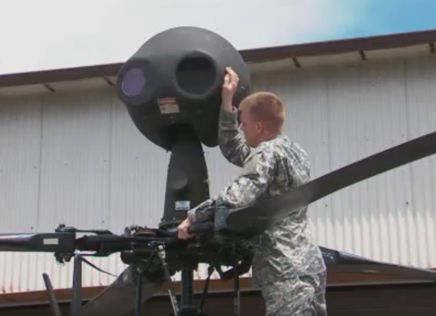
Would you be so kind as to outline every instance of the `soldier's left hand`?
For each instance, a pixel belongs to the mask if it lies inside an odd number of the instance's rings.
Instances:
[[[189,218],[186,218],[178,227],[177,229],[178,233],[178,238],[181,239],[185,240],[188,239],[195,237],[189,233],[189,231],[191,224]]]

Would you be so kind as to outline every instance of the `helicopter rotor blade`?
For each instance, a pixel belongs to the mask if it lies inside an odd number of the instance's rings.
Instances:
[[[275,197],[269,197],[260,200],[251,206],[231,211],[226,219],[228,232],[247,236],[259,234],[276,222],[284,218],[292,211],[309,204],[319,199],[343,188],[376,175],[403,165],[436,153],[436,132],[433,132],[373,155],[320,177],[285,193]]]
[[[323,247],[319,247],[329,271],[342,272],[350,272],[377,275],[392,276],[396,276],[413,280],[436,281],[436,271],[428,269],[424,269],[415,267],[411,267],[376,261],[352,254]]]

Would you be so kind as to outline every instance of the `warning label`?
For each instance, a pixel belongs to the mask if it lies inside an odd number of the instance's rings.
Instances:
[[[188,211],[190,208],[190,201],[188,200],[183,200],[181,201],[176,201],[175,204],[175,210],[178,211]]]
[[[179,113],[180,111],[176,98],[172,97],[166,97],[164,98],[159,98],[158,100],[158,104],[160,111],[161,114],[170,114]]]

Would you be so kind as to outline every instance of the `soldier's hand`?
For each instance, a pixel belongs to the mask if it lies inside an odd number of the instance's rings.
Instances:
[[[232,111],[233,105],[233,98],[238,86],[239,80],[239,78],[236,72],[230,67],[226,67],[226,73],[224,77],[224,81],[223,83],[221,96],[222,98],[222,106],[224,110],[228,111]]]
[[[185,240],[194,237],[194,236],[189,233],[189,229],[191,225],[189,218],[186,218],[178,227],[177,229],[178,233],[178,237],[179,239],[183,239]]]

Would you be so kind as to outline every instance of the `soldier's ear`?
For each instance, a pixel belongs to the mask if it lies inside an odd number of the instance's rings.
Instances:
[[[257,132],[259,133],[263,131],[264,127],[263,123],[259,121],[256,121],[255,127]]]

